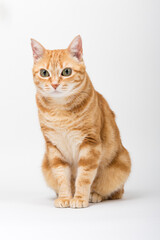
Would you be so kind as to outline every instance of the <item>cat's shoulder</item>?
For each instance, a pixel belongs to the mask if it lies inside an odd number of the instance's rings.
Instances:
[[[105,112],[103,111],[110,113],[115,119],[116,116],[114,112],[110,107],[107,101],[103,96],[102,94],[101,94],[97,91],[96,91],[98,99],[99,106],[103,112]]]

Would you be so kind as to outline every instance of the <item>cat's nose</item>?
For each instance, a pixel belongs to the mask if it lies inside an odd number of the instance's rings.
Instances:
[[[55,89],[60,85],[58,84],[53,84],[52,82],[51,86]]]

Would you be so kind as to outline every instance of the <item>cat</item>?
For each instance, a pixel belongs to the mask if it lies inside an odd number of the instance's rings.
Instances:
[[[36,95],[40,125],[45,140],[46,148],[42,165],[42,170],[47,183],[57,194],[57,198],[54,202],[55,207],[63,208],[67,207],[76,208],[88,207],[89,202],[97,203],[105,199],[121,199],[124,192],[124,185],[131,171],[131,162],[129,154],[122,144],[119,131],[115,121],[115,115],[102,95],[95,90],[86,71],[85,65],[83,59],[82,40],[79,34],[72,41],[67,49],[57,50],[46,50],[40,43],[31,38],[31,44],[34,62],[33,67],[33,77],[37,92]]]

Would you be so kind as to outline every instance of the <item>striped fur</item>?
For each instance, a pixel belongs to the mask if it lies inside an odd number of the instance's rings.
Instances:
[[[94,88],[85,69],[85,66],[82,57],[82,47],[80,35],[75,38],[67,49],[57,50],[47,50],[35,40],[32,40],[32,47],[34,55],[33,77],[37,91],[36,98],[38,109],[40,124],[46,144],[46,150],[43,161],[42,168],[45,178],[49,186],[55,190],[58,196],[55,202],[55,207],[69,207],[76,208],[87,207],[90,202],[99,202],[105,199],[116,199],[122,197],[124,184],[129,176],[131,165],[130,157],[126,149],[122,145],[118,128],[115,121],[115,115],[104,98]],[[38,71],[42,68],[47,69],[51,76],[44,80],[40,75]],[[61,74],[62,70],[67,67],[72,68],[72,75],[64,78]],[[56,90],[51,86],[52,82],[59,84]]]

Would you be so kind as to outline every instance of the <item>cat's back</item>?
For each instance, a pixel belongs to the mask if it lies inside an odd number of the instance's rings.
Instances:
[[[115,114],[110,107],[107,101],[103,96],[103,95],[96,91],[98,99],[99,107],[103,115],[108,117],[112,119],[115,119]]]

